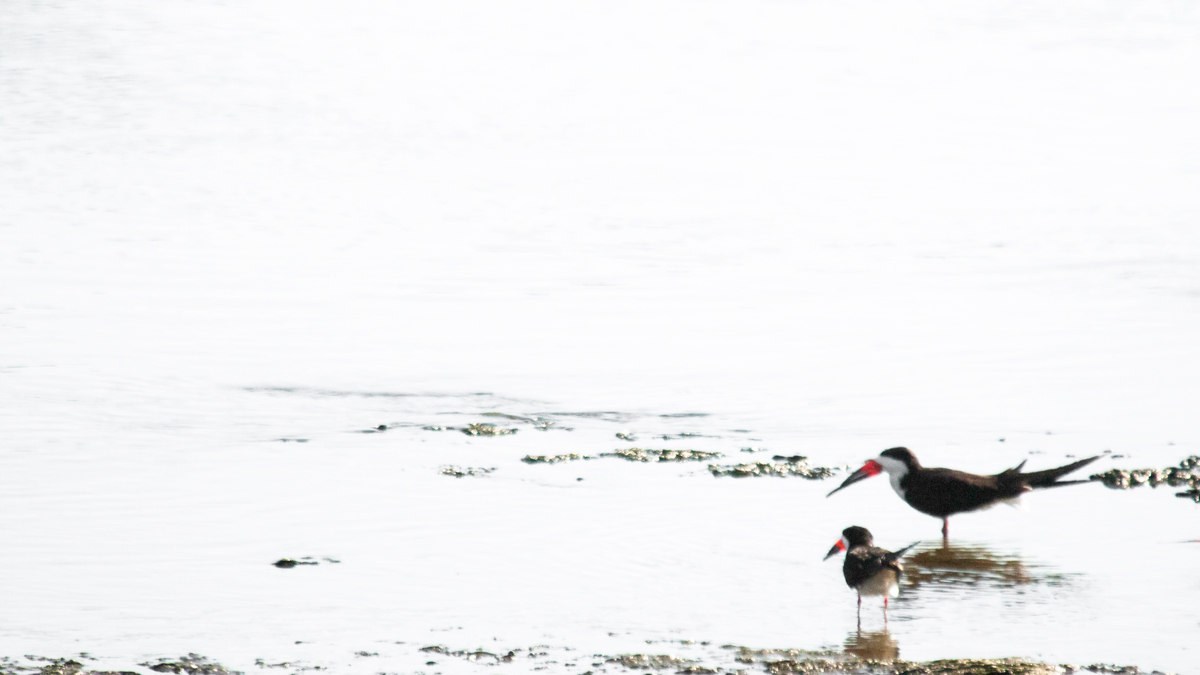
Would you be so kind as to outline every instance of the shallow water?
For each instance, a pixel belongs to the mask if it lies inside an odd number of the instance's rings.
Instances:
[[[1111,450],[1093,469],[1165,467],[1200,451],[1193,420],[1200,403],[1200,241],[1197,12],[1191,4],[1033,6],[710,3],[349,3],[7,3],[0,8],[0,311],[0,541],[0,655],[92,653],[119,668],[196,651],[243,670],[259,659],[366,672],[478,670],[480,663],[417,651],[426,646],[497,651],[543,645],[556,672],[595,669],[569,654],[678,653],[734,667],[727,644],[877,654],[914,660],[1010,656],[1193,672],[1199,620],[1197,505],[1166,488],[1111,491],[1096,483],[1029,495],[1024,507],[954,517],[945,551],[937,522],[903,506],[881,478],[825,499],[837,480],[713,477],[705,462],[631,462],[615,457],[529,465],[525,455],[598,455],[629,447],[720,451],[719,465],[805,454],[813,465],[844,468],[902,443],[929,465],[992,473],[1027,459],[1032,470]],[[867,525],[888,549],[921,540],[885,632],[877,600],[864,601],[861,632],[837,563],[820,559],[849,524]],[[484,422],[520,431],[483,438],[451,429]],[[306,555],[322,564],[277,570],[270,562]],[[454,479],[443,468],[495,470]]]

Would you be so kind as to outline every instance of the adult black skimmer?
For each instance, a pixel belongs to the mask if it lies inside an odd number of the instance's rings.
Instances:
[[[843,530],[842,536],[825,556],[826,560],[841,551],[846,552],[843,568],[844,577],[848,586],[858,593],[858,608],[861,621],[861,602],[863,596],[884,596],[884,616],[886,624],[888,598],[897,596],[899,592],[898,583],[904,568],[899,562],[900,557],[919,542],[915,543],[893,552],[874,546],[872,534],[864,527],[852,526]]]
[[[1011,502],[1024,493],[1037,489],[1089,482],[1085,480],[1061,481],[1057,479],[1094,461],[1101,456],[1095,456],[1053,469],[1027,473],[1020,472],[1026,461],[1013,468],[994,475],[978,475],[945,468],[928,468],[921,466],[914,454],[906,448],[898,447],[883,451],[877,459],[869,460],[827,496],[855,483],[883,472],[887,473],[894,491],[906,502],[916,510],[943,520],[942,537],[948,537],[948,517],[955,514],[987,508],[1003,501]]]

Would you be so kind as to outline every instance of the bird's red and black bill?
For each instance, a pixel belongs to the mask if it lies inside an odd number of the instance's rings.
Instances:
[[[878,462],[874,460],[868,460],[863,466],[848,477],[843,483],[828,494],[830,496],[838,491],[855,483],[877,475],[883,471],[882,465]]]
[[[838,540],[829,551],[823,560],[826,560],[838,553],[847,550],[847,545],[844,537]]]

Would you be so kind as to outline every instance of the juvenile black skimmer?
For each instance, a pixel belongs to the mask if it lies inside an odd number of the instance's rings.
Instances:
[[[945,468],[923,468],[913,453],[903,446],[883,451],[877,459],[869,460],[827,496],[855,483],[883,472],[887,473],[894,491],[906,502],[916,510],[943,520],[942,535],[948,537],[948,517],[958,513],[987,508],[1003,501],[1011,502],[1024,493],[1032,490],[1088,482],[1083,480],[1061,481],[1057,479],[1094,461],[1101,456],[1095,456],[1053,469],[1027,473],[1020,472],[1026,461],[1013,468],[994,475],[978,475]]]
[[[891,552],[873,545],[873,537],[867,529],[859,526],[852,526],[843,530],[842,536],[825,556],[826,560],[841,551],[846,552],[843,568],[844,577],[848,586],[858,593],[858,608],[861,620],[861,602],[864,596],[884,596],[884,615],[886,623],[888,598],[897,596],[899,592],[898,583],[904,569],[898,559],[918,543],[911,544],[895,552]]]

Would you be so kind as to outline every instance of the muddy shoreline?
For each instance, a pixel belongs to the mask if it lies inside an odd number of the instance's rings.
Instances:
[[[580,654],[569,648],[556,648],[544,645],[506,649],[456,649],[439,643],[406,650],[412,662],[396,670],[373,670],[381,675],[397,672],[437,675],[450,665],[459,673],[462,665],[475,664],[482,668],[509,665],[508,672],[515,670],[587,675],[651,672],[666,675],[748,675],[755,673],[778,675],[841,673],[867,675],[1070,675],[1074,673],[1171,675],[1163,672],[1109,664],[1057,664],[1014,658],[972,659],[942,659],[922,662],[897,659],[864,658],[848,651],[785,649],[755,649],[733,645],[714,646],[704,641],[705,654],[681,656],[671,653]],[[180,675],[243,675],[264,670],[288,673],[315,671],[339,672],[347,669],[334,664],[323,665],[305,661],[285,661],[273,663],[259,657],[245,669],[230,668],[215,660],[195,653],[173,658],[167,657],[123,663],[121,659],[104,659],[103,667],[93,655],[84,652],[68,657],[25,656],[21,657],[0,657],[0,675],[148,675],[153,672]],[[361,650],[344,656],[358,661],[380,658],[380,651]],[[693,641],[681,640],[680,645],[697,645]]]

